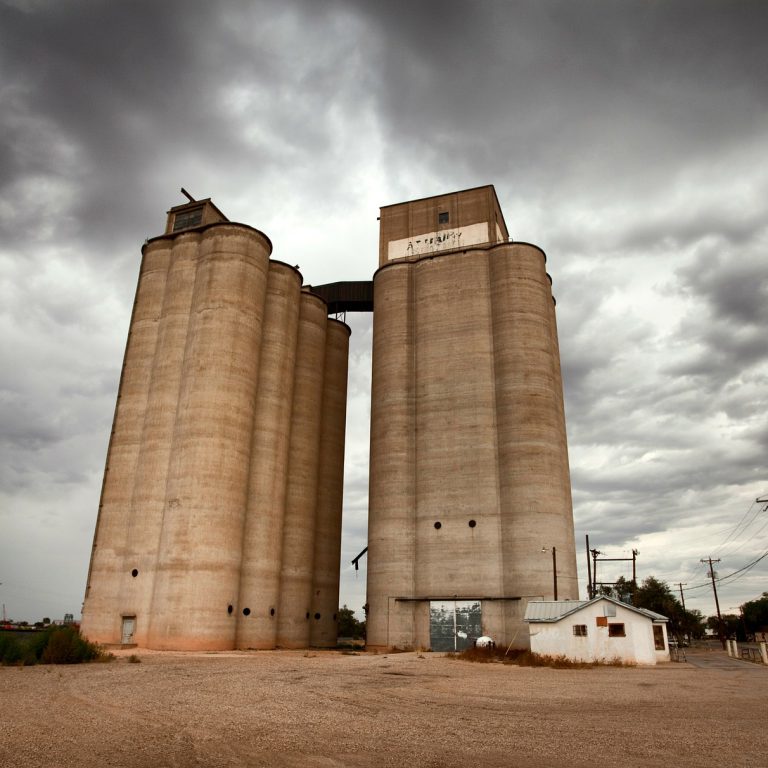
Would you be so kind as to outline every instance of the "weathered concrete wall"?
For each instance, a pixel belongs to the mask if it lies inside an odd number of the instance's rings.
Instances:
[[[130,571],[132,579],[121,577],[119,603],[122,614],[149,617],[156,571],[157,553],[162,527],[167,475],[181,381],[181,376],[197,262],[199,234],[191,233],[173,241],[159,325],[157,345],[149,382],[148,399],[132,497],[128,536],[124,561],[124,572]],[[145,618],[136,625],[135,642],[140,645],[147,644],[148,622]]]
[[[279,263],[271,263],[267,291],[264,328],[252,441],[248,504],[243,543],[238,603],[236,647],[241,648],[269,649],[275,647],[277,627],[277,610],[279,602],[283,531],[289,466],[288,456],[297,350],[301,288],[301,276],[295,269]]]
[[[206,230],[202,237],[169,470],[148,643],[153,648],[227,649],[234,646],[236,622],[226,609],[235,600],[239,586],[243,526],[247,496],[251,441],[270,245],[260,233],[224,224]]]
[[[314,647],[334,647],[337,643],[337,613],[339,605],[339,590],[342,520],[344,451],[345,441],[348,359],[350,328],[343,323],[329,318],[327,325],[319,461],[313,563],[313,577],[311,607],[310,645]]]
[[[152,372],[171,250],[170,242],[161,241],[149,245],[144,251],[128,335],[102,489],[82,620],[83,631],[95,642],[120,642],[121,616],[116,603],[122,585],[130,575],[131,567],[125,557],[129,533],[133,495],[149,393],[148,385]]]
[[[156,238],[145,246],[110,446],[83,615],[83,632],[94,641],[120,643],[123,616],[136,617],[134,643],[151,648],[205,650],[240,648],[305,647],[309,644],[315,552],[319,550],[322,574],[316,578],[324,621],[318,625],[318,643],[334,643],[337,598],[348,337],[346,325],[327,320],[325,303],[301,289],[301,276],[295,268],[271,260],[269,238],[250,227],[222,222]],[[333,448],[320,460],[321,423]],[[325,372],[326,346],[334,368]],[[315,543],[316,524],[325,544]]]
[[[282,550],[280,596],[277,618],[277,646],[285,648],[300,648],[309,646],[312,594],[312,586],[321,425],[321,410],[324,375],[327,318],[325,304],[313,294],[302,292],[299,320],[299,328],[289,454],[290,474],[288,480]]]
[[[543,253],[533,245],[502,243],[387,265],[374,275],[375,292],[368,570],[368,644],[375,647],[427,645],[427,600],[497,598],[483,603],[483,627],[499,641],[527,645],[527,630],[522,620],[526,599],[551,595],[553,581],[551,547],[557,547],[559,597],[578,597],[566,439],[553,301]]]
[[[368,529],[367,598],[368,605],[367,636],[369,645],[385,647],[389,645],[408,646],[414,643],[414,604],[396,601],[395,597],[413,595],[417,543],[415,509],[416,463],[414,426],[416,409],[415,382],[415,344],[412,314],[415,303],[415,279],[411,264],[398,263],[376,273],[374,284],[373,365],[372,369],[370,474],[369,487],[370,504]]]

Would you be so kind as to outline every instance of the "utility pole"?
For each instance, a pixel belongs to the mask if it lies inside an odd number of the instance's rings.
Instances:
[[[719,630],[720,641],[724,650],[726,646],[726,642],[724,625],[720,610],[718,597],[716,589],[715,574],[713,566],[713,562],[715,563],[720,562],[720,559],[713,560],[710,555],[709,559],[700,559],[700,563],[709,564],[709,575],[711,578],[720,631]]]
[[[557,570],[556,547],[552,546],[553,572],[553,582],[554,600],[557,601],[558,599],[558,593]]]
[[[556,547],[550,547],[552,548],[543,547],[541,552],[545,552],[550,549],[552,556],[553,578],[553,598],[556,602],[558,599],[558,593],[557,570]]]
[[[684,599],[683,586],[687,585],[687,583],[678,583],[679,588],[680,592],[681,602],[684,612],[686,609]]]
[[[637,586],[636,575],[636,559],[639,552],[638,550],[632,548],[632,571],[633,575],[632,578],[633,586],[633,590],[636,590]]]
[[[593,558],[592,579],[593,577],[592,587],[593,595],[597,595],[597,556],[603,553],[596,549],[592,549],[591,552]]]
[[[587,584],[588,599],[592,599],[594,596],[592,586],[592,577],[590,555],[589,537],[587,533],[586,538],[586,554],[588,573],[588,586]]]

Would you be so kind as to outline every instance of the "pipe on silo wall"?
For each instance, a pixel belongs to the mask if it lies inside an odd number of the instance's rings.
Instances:
[[[248,500],[242,547],[243,553],[235,619],[237,623],[236,648],[269,649],[275,647],[280,586],[282,543],[288,472],[288,461],[302,278],[295,269],[279,262],[271,262],[268,277],[258,383],[251,452]]]
[[[227,607],[235,602],[239,586],[243,528],[247,496],[254,409],[270,248],[269,240],[259,231],[232,224],[212,225],[202,234],[169,471],[149,634],[148,646],[159,649],[215,650],[234,648],[237,625]]]
[[[337,613],[339,605],[339,591],[344,468],[347,384],[350,329],[346,324],[330,318],[327,323],[319,462],[319,471],[314,545],[310,645],[314,647],[334,647],[337,643]]]
[[[504,586],[506,595],[538,596],[551,600],[553,589],[551,546],[557,546],[559,599],[576,598],[575,581],[576,569],[569,487],[562,466],[567,465],[561,389],[556,362],[557,350],[553,342],[551,289],[545,272],[543,251],[526,244],[509,244],[492,248],[490,255],[490,268],[498,440]],[[522,616],[511,616],[509,620],[522,626]]]
[[[325,303],[315,295],[302,290],[301,298],[288,464],[289,470],[283,533],[280,596],[277,612],[276,646],[287,648],[304,648],[309,645],[310,631],[315,522],[318,481],[318,462],[320,446],[321,412],[327,319]]]
[[[403,647],[413,644],[414,604],[396,599],[414,595],[414,569],[416,554],[415,504],[415,439],[412,427],[415,421],[415,348],[414,337],[415,287],[411,264],[398,263],[379,270],[374,277],[374,302],[372,368],[367,595],[368,611],[367,646],[372,648]]]
[[[120,614],[136,616],[135,641],[139,646],[147,646],[149,621],[163,515],[170,454],[179,396],[200,236],[198,232],[180,234],[172,242],[171,258],[160,317],[156,351],[148,387],[149,395],[145,414],[132,501],[124,568],[121,574]]]
[[[118,599],[122,575],[127,565],[124,560],[130,512],[148,393],[148,383],[151,373],[158,333],[158,321],[161,311],[170,256],[170,245],[166,242],[157,242],[144,247],[142,262],[126,346],[105,470],[83,611],[82,632],[93,642],[120,643],[122,627]]]

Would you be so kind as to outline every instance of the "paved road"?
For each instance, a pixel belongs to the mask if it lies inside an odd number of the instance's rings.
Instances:
[[[710,669],[716,669],[731,672],[741,671],[758,673],[759,674],[768,674],[768,666],[729,657],[725,651],[719,650],[711,650],[685,649],[687,661],[692,665],[699,668]]]

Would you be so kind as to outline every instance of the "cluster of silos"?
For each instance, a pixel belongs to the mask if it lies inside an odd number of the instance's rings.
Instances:
[[[482,601],[483,631],[503,643],[527,644],[523,615],[527,599],[553,599],[552,547],[556,547],[560,599],[578,598],[570,482],[554,303],[543,251],[532,245],[504,242],[385,263],[374,276],[374,314],[368,555],[368,646],[430,647],[430,602],[468,599]]]
[[[349,328],[328,316],[323,300],[302,289],[302,277],[294,267],[270,260],[271,244],[265,235],[250,227],[223,221],[153,238],[145,246],[126,350],[106,467],[83,612],[82,632],[96,642],[121,643],[126,619],[132,622],[134,644],[159,649],[217,649],[328,646],[336,643],[348,344]]]

